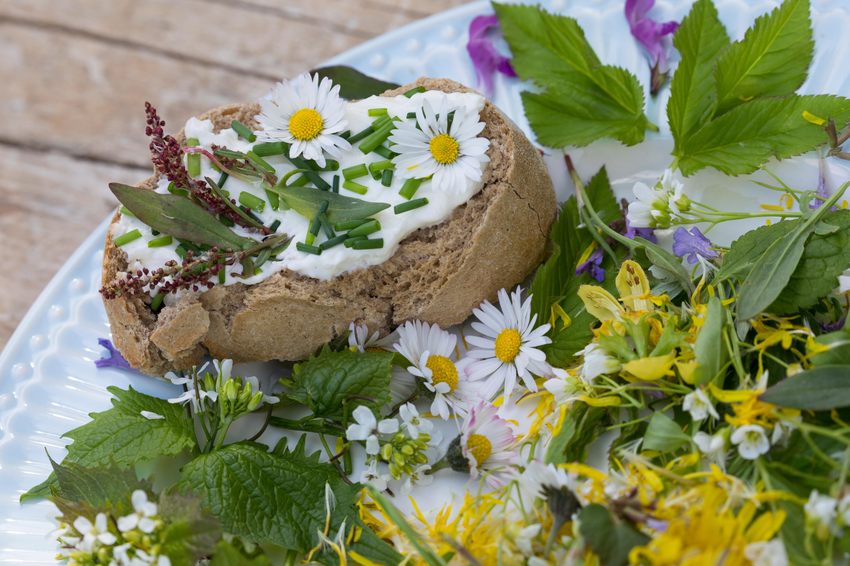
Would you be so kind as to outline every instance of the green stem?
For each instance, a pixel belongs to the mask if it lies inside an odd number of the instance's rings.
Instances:
[[[653,123],[651,121],[647,120],[647,129],[648,129],[654,132],[658,132],[659,131],[659,127]]]
[[[222,445],[229,427],[234,420],[232,415],[229,415],[226,419],[222,428],[218,433],[217,439],[214,447],[211,452],[218,450]]]
[[[289,430],[304,432],[310,432],[320,434],[325,434],[344,438],[346,434],[345,430],[325,426],[320,424],[316,425],[308,422],[304,423],[279,417],[272,417],[269,423],[273,426]]]
[[[297,551],[293,549],[289,549],[286,553],[284,564],[286,566],[295,566],[297,558]]]

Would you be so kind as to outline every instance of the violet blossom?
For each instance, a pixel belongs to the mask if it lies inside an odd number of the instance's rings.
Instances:
[[[674,242],[672,248],[674,255],[681,258],[687,256],[687,260],[689,264],[695,264],[698,260],[698,256],[710,260],[715,259],[720,256],[715,250],[711,249],[711,243],[709,239],[705,237],[697,227],[694,227],[689,231],[679,227],[674,234]]]
[[[129,363],[113,345],[108,339],[103,338],[99,338],[98,342],[100,346],[105,348],[109,351],[109,355],[98,360],[95,360],[96,367],[103,368],[112,366],[121,368],[136,372],[140,372],[137,368],[133,368]]]
[[[576,268],[575,275],[578,276],[584,272],[588,272],[599,282],[604,282],[605,270],[600,266],[603,259],[603,252],[602,248],[598,248],[593,251],[586,261],[582,263]]]
[[[654,6],[655,0],[626,0],[625,9],[625,15],[630,27],[631,34],[646,48],[650,56],[651,76],[651,84],[650,91],[653,96],[657,93],[666,78],[669,69],[667,57],[667,51],[668,45],[665,45],[664,37],[674,33],[680,25],[678,22],[672,21],[661,23],[645,16]]]
[[[654,229],[650,227],[640,228],[631,227],[627,213],[625,216],[626,228],[625,236],[630,239],[635,239],[636,237],[640,237],[652,243],[657,244],[657,239],[654,233]]]
[[[813,198],[809,204],[809,208],[814,210],[820,208],[830,196],[826,186],[826,180],[825,161],[822,155],[819,159],[819,172],[817,190],[818,197]],[[830,210],[834,211],[839,209],[834,205]]]
[[[483,84],[483,92],[488,95],[493,91],[493,76],[497,71],[509,77],[515,77],[516,74],[510,63],[510,58],[499,53],[495,48],[491,39],[486,36],[491,28],[499,28],[498,17],[494,14],[487,16],[478,16],[472,20],[469,30],[469,40],[467,44],[467,49],[472,60],[477,76],[479,89]]]

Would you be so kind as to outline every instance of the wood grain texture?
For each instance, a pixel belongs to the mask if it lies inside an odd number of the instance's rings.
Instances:
[[[0,351],[23,316],[64,261],[117,204],[106,187],[109,181],[133,183],[146,177],[151,172],[144,129],[144,101],[151,101],[170,125],[178,130],[189,117],[223,104],[257,99],[278,79],[292,77],[368,39],[470,0],[286,0],[0,0],[0,171],[0,235],[12,265],[27,265],[25,269],[0,274]],[[35,255],[41,261],[24,263]]]

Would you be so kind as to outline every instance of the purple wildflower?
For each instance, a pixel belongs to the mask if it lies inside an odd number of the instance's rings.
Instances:
[[[100,338],[98,342],[100,346],[106,348],[109,352],[108,357],[104,357],[94,362],[98,368],[103,368],[112,366],[121,368],[136,372],[140,371],[136,368],[133,368],[129,363],[113,345],[108,339]]]
[[[705,259],[716,259],[719,255],[715,250],[711,249],[711,243],[709,239],[705,237],[697,227],[693,227],[690,232],[680,227],[674,234],[673,253],[678,257],[690,256],[686,259],[690,265],[698,262],[698,255]]]
[[[664,41],[663,37],[675,32],[679,26],[678,22],[672,21],[661,23],[645,16],[654,6],[655,0],[626,0],[625,13],[632,34],[647,50],[650,56],[651,74],[651,93],[653,97],[658,91],[666,78],[669,69],[667,58],[667,46]]]
[[[830,196],[826,186],[826,180],[825,161],[822,155],[819,159],[819,173],[817,189],[818,197],[813,198],[809,205],[809,209],[816,209],[820,208]],[[834,206],[830,209],[833,211],[839,209]]]
[[[635,228],[630,225],[627,214],[625,216],[626,230],[625,236],[630,239],[640,237],[652,243],[657,244],[657,239],[654,233],[654,229],[650,227],[640,228]]]
[[[598,248],[591,253],[591,254],[586,261],[581,264],[576,268],[575,275],[577,276],[585,272],[589,272],[598,282],[602,282],[604,280],[605,270],[600,266],[603,259],[603,252],[602,248]]]
[[[486,37],[491,28],[499,28],[498,17],[494,14],[487,16],[479,16],[473,19],[470,25],[469,32],[470,37],[467,45],[467,49],[472,60],[477,75],[479,88],[483,85],[484,93],[489,95],[493,88],[493,76],[497,71],[509,77],[515,77],[516,74],[510,63],[510,59],[500,54],[495,48],[492,41]]]

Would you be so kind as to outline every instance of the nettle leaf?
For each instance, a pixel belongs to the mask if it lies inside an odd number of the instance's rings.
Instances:
[[[349,197],[330,191],[322,191],[308,187],[289,186],[281,187],[276,186],[267,189],[276,192],[286,204],[300,214],[312,220],[316,215],[323,201],[328,201],[327,217],[331,224],[347,221],[367,218],[389,207],[388,203],[378,203]]]
[[[578,515],[580,532],[593,551],[598,555],[602,566],[625,566],[629,563],[628,555],[632,547],[646,545],[651,538],[636,529],[631,523],[615,519],[607,508],[599,504],[591,504],[582,509]]]
[[[341,421],[344,415],[344,403],[353,395],[361,395],[374,398],[378,402],[374,403],[361,399],[352,399],[348,404],[349,416],[358,405],[365,405],[375,411],[391,400],[389,385],[394,354],[388,353],[354,353],[347,349],[336,353],[325,347],[318,357],[312,356],[309,361],[301,365],[299,373],[292,376],[295,382],[290,398],[309,407],[317,417]]]
[[[270,566],[268,559],[263,553],[252,558],[246,557],[242,550],[223,540],[220,540],[214,551],[210,566]]]
[[[682,57],[671,81],[670,97],[667,106],[668,123],[675,141],[674,156],[678,153],[677,149],[706,122],[710,119],[714,106],[715,99],[714,78],[715,58],[730,44],[725,28],[719,20],[715,6],[711,0],[697,0],[673,37],[673,43]]]
[[[190,489],[204,496],[204,502],[219,519],[223,530],[256,542],[269,542],[304,553],[308,552],[319,543],[318,532],[324,530],[326,521],[325,486],[329,485],[336,499],[336,507],[332,514],[329,537],[334,539],[344,520],[347,530],[356,525],[363,529],[360,538],[349,545],[349,549],[379,564],[395,565],[403,558],[360,520],[355,501],[361,488],[360,484],[346,485],[333,465],[318,462],[318,452],[308,457],[304,451],[305,439],[303,435],[294,450],[288,451],[285,437],[271,453],[264,445],[246,441],[228,445],[212,453],[198,457],[183,468],[178,488],[182,491]],[[339,559],[326,551],[315,558],[326,564],[337,564]]]
[[[850,406],[850,365],[834,366],[824,365],[792,375],[771,387],[759,396],[759,400],[779,406],[806,410],[821,411]]]
[[[751,174],[772,157],[785,158],[803,153],[829,141],[823,128],[806,120],[803,116],[804,111],[824,119],[831,117],[839,127],[844,127],[850,117],[850,100],[840,97],[828,95],[804,96],[793,95],[782,98],[759,99],[741,105],[705,125],[686,141],[679,149],[679,166],[685,176],[709,166],[729,175]]]
[[[581,402],[576,402],[570,410],[563,423],[560,431],[552,437],[545,455],[545,462],[557,465],[572,462],[585,462],[587,458],[587,449],[598,437],[599,429],[610,420],[608,411],[601,407],[593,407]]]
[[[554,147],[569,145],[584,145],[603,137],[611,137],[631,146],[643,140],[648,121],[643,111],[644,101],[643,91],[635,76],[623,69],[602,64],[588,43],[581,28],[575,19],[551,14],[537,7],[493,3],[505,37],[513,53],[512,65],[521,79],[530,79],[548,91],[543,94],[522,93],[526,115],[540,143]]]
[[[92,421],[63,435],[74,442],[67,447],[68,453],[62,464],[76,463],[86,467],[106,466],[113,464],[124,466],[166,455],[173,456],[188,448],[193,448],[197,446],[193,420],[188,419],[182,406],[135,391],[131,387],[126,391],[113,386],[107,389],[116,397],[112,401],[113,407],[107,411],[90,414]],[[47,480],[21,497],[22,501],[30,497],[40,497],[49,494],[50,485],[56,485],[56,475],[52,474]],[[164,416],[164,419],[149,419],[141,415],[142,410]]]
[[[793,94],[806,79],[807,70],[812,59],[814,46],[812,36],[809,0],[786,0],[770,13],[757,18],[754,25],[747,31],[743,40],[735,42],[718,57],[714,76],[717,96],[714,115],[719,116],[753,98]]]
[[[340,96],[345,99],[350,100],[363,99],[375,95],[379,95],[388,90],[395,89],[401,85],[383,81],[364,74],[349,66],[339,65],[318,68],[311,71],[323,78],[327,77],[336,85],[340,86]]]

